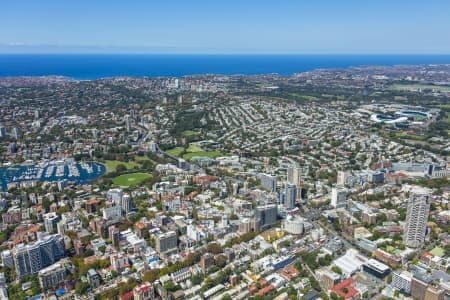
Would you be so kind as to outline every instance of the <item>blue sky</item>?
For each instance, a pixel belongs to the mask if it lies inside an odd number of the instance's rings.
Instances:
[[[208,0],[139,0],[5,0],[0,2],[0,52],[22,53],[35,52],[47,53],[51,52],[130,53],[345,53],[367,53],[450,54],[450,1],[446,0],[388,0],[271,0],[228,0],[224,1]]]

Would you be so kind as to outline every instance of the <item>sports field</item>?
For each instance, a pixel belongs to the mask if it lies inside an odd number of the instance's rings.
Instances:
[[[123,165],[129,170],[139,166],[140,165],[135,162],[125,162],[114,160],[106,160],[105,163],[107,169],[107,173],[116,171],[116,167],[121,164]]]
[[[128,174],[124,174],[116,177],[112,179],[113,184],[118,186],[125,187],[134,186],[138,185],[144,181],[145,180],[152,177],[150,174],[144,173],[132,173]]]

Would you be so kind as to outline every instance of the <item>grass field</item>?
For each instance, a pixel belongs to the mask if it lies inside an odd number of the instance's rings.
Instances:
[[[191,143],[190,145],[189,143],[189,147],[186,150],[186,152],[192,153],[193,152],[200,152],[204,150],[197,144],[195,144]]]
[[[183,159],[188,160],[190,160],[192,157],[199,156],[215,158],[225,155],[221,152],[215,151],[200,151],[198,152],[191,152],[184,155],[183,154]]]
[[[132,173],[128,174],[124,174],[116,177],[112,179],[113,184],[118,186],[125,187],[134,186],[139,184],[145,180],[152,177],[150,176],[152,175],[145,173]]]
[[[135,162],[124,162],[113,160],[115,161],[110,160],[106,160],[105,162],[107,170],[107,172],[111,172],[115,171],[117,166],[121,164],[123,164],[127,169],[128,170],[132,169],[135,167],[140,167],[138,166],[140,165]]]
[[[420,89],[425,90],[423,89],[428,89],[436,91],[445,92],[450,92],[450,86],[427,85],[419,84],[410,84],[412,85],[406,84],[393,84],[395,85],[391,85],[388,89],[390,90],[399,91],[415,91]]]
[[[146,156],[140,156],[136,155],[135,157],[134,155],[134,160],[138,162],[139,161],[143,161],[148,160],[150,159]]]
[[[422,141],[426,139],[426,136],[421,136],[413,135],[402,133],[396,133],[395,136],[402,139],[408,139],[413,140]]]
[[[166,151],[169,154],[174,156],[179,157],[184,150],[184,148],[182,147],[176,147],[171,149],[170,149]]]
[[[443,256],[445,252],[444,249],[443,249],[439,247],[436,247],[429,252],[435,256],[441,257]]]
[[[198,136],[201,134],[199,133],[194,131],[188,130],[181,133],[183,134],[180,134],[184,137],[188,137],[186,138],[191,137]]]

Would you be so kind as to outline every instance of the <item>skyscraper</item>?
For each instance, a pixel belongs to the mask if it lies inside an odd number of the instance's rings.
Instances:
[[[285,200],[284,205],[286,209],[291,209],[295,208],[296,203],[297,189],[296,185],[291,183],[287,183],[286,185],[285,194]]]
[[[429,193],[422,191],[412,191],[410,197],[407,208],[406,220],[405,224],[403,241],[405,245],[415,248],[419,246],[424,242],[426,233],[426,226],[430,208],[430,197]]]
[[[256,207],[255,212],[255,218],[259,220],[260,224],[260,227],[263,227],[270,226],[276,223],[278,214],[277,205],[273,204],[266,204],[268,205],[264,205]]]
[[[347,180],[349,176],[348,171],[344,171],[346,170],[342,171],[338,171],[337,174],[337,184],[338,186],[342,186],[346,185]]]
[[[121,205],[122,211],[126,214],[130,211],[132,207],[131,202],[131,196],[128,194],[123,194],[121,201]]]
[[[19,137],[19,131],[15,126],[12,130],[11,134],[14,139],[17,140]]]
[[[274,192],[276,190],[277,180],[277,176],[272,174],[261,173],[259,176],[261,183],[262,188],[263,188],[270,191],[270,192]]]
[[[287,181],[297,186],[298,187],[300,187],[301,183],[301,168],[295,164],[287,169]]]
[[[0,139],[2,139],[6,138],[6,127],[2,126],[0,126]]]

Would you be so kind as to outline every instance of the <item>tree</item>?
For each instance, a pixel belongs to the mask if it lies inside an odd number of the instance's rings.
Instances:
[[[116,167],[116,172],[119,173],[125,172],[127,169],[125,165],[123,164],[118,164]]]
[[[330,269],[332,269],[332,271],[338,274],[342,274],[342,270],[337,266],[334,266]]]
[[[172,281],[168,281],[165,285],[164,283],[164,289],[165,289],[170,292],[173,292],[179,289],[179,286],[177,285]]]
[[[75,291],[78,295],[82,295],[86,293],[89,287],[89,285],[87,283],[83,282],[78,282],[75,287]]]
[[[222,253],[222,249],[219,244],[218,244],[214,242],[209,244],[208,243],[207,250],[207,251],[213,254],[217,254]]]
[[[159,270],[157,269],[153,269],[145,272],[143,278],[141,279],[145,282],[149,282],[152,283],[159,278]]]
[[[225,256],[221,255],[219,255],[218,257],[217,255],[216,261],[216,265],[220,268],[222,268],[226,266],[227,260]]]

